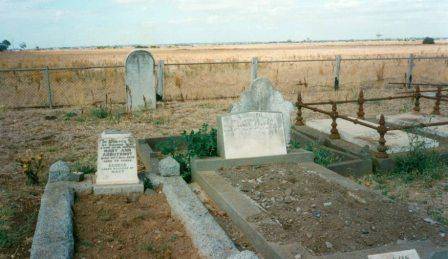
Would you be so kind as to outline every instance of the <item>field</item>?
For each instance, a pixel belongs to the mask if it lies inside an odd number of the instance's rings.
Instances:
[[[38,212],[40,198],[45,184],[49,165],[60,159],[67,161],[77,170],[95,170],[97,138],[103,130],[112,128],[130,131],[138,138],[142,138],[175,135],[198,128],[204,123],[216,126],[216,115],[226,113],[233,99],[213,100],[187,100],[193,99],[235,96],[249,86],[250,64],[230,65],[167,66],[165,95],[174,101],[158,103],[157,111],[139,113],[131,116],[125,113],[122,105],[111,105],[111,113],[105,118],[98,118],[96,110],[91,105],[105,100],[105,93],[116,102],[124,102],[123,69],[97,69],[82,71],[51,71],[50,75],[55,93],[56,104],[76,104],[76,106],[54,109],[29,109],[19,110],[7,109],[9,105],[33,104],[38,105],[45,104],[46,93],[41,72],[0,72],[0,161],[2,165],[0,169],[0,258],[22,258],[28,256]],[[387,95],[403,89],[389,87],[387,82],[394,81],[402,82],[407,66],[407,60],[395,61],[347,61],[341,63],[341,91],[333,92],[332,62],[282,63],[260,64],[260,76],[268,76],[289,100],[294,100],[298,90],[302,90],[305,100],[320,100],[330,98],[343,98],[356,96],[360,86],[367,91],[366,96]],[[217,61],[248,61],[255,55],[261,60],[272,60],[332,58],[337,54],[347,57],[370,57],[393,56],[406,57],[411,53],[428,56],[448,56],[448,42],[442,42],[431,46],[413,42],[360,42],[354,43],[332,43],[226,46],[198,46],[149,49],[157,60],[164,59],[167,63]],[[106,65],[122,65],[125,57],[132,49],[94,49],[88,50],[64,50],[9,52],[0,54],[0,68],[65,67],[75,67]],[[393,179],[379,179],[372,176],[361,181],[371,188],[378,189],[388,196],[408,203],[422,212],[427,213],[444,223],[448,222],[447,178],[429,183],[417,181],[408,183]],[[448,62],[444,60],[424,60],[416,62],[414,81],[439,83],[448,82]],[[373,102],[366,106],[366,117],[372,117],[380,113],[392,114],[412,110],[412,101]],[[16,159],[35,157],[43,153],[43,168],[39,171],[40,183],[36,186],[27,185],[23,170]],[[356,107],[347,105],[340,109],[341,114],[354,115]],[[422,101],[423,112],[431,111],[432,102]],[[316,114],[307,112],[304,119],[315,118]],[[442,106],[442,113],[447,114],[447,107]]]
[[[343,59],[350,58],[408,57],[411,53],[417,56],[446,56],[448,52],[448,41],[441,41],[434,45],[424,45],[419,42],[395,42],[353,42],[282,44],[199,46],[168,47],[148,49],[153,55],[156,61],[164,59],[166,64],[206,62],[217,62],[250,61],[252,57],[258,57],[260,61],[287,60],[334,59],[335,55],[342,55],[339,92],[333,92],[333,61],[260,63],[258,76],[270,78],[288,99],[293,99],[298,90],[302,90],[310,99],[319,99],[323,95],[329,98],[341,99],[355,97],[360,87],[368,91],[371,96],[392,88],[388,82],[403,82],[408,65],[406,60],[367,60],[356,61]],[[231,64],[177,65],[165,65],[165,85],[164,94],[166,100],[188,100],[233,97],[237,96],[250,84],[250,63],[232,63]],[[82,70],[50,70],[49,75],[55,105],[68,105],[87,106],[111,101],[115,103],[125,102],[124,79],[124,69],[120,67]],[[49,50],[35,51],[11,52],[0,54],[0,68],[52,68],[110,66],[122,66],[127,54],[134,49],[118,49]],[[0,94],[2,105],[9,107],[42,106],[47,104],[47,87],[43,71],[17,71],[15,72],[0,72]],[[448,60],[416,60],[413,76],[414,82],[441,83],[448,81]]]

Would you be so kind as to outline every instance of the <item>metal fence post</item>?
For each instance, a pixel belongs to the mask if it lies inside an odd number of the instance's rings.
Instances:
[[[45,83],[47,87],[48,93],[48,105],[51,110],[53,107],[53,96],[51,86],[49,72],[49,67],[47,66],[44,71],[44,77]]]
[[[406,85],[408,89],[410,89],[412,84],[413,77],[412,72],[413,74],[413,69],[415,65],[414,60],[414,55],[412,54],[410,54],[408,60],[408,69],[406,75]]]
[[[339,84],[340,80],[339,75],[340,77],[340,72],[341,56],[339,55],[337,55],[335,59],[334,71],[334,90],[338,90],[339,88]]]
[[[164,86],[164,60],[160,60],[158,64],[157,77],[157,94],[161,100],[163,100]]]
[[[251,82],[255,80],[256,78],[257,80],[258,64],[258,59],[257,57],[253,57],[252,59],[251,66]]]

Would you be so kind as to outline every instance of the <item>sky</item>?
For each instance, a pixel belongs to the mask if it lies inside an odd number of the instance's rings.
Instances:
[[[38,46],[42,48],[57,47],[142,44],[204,43],[303,40],[307,39],[319,40],[374,39],[378,33],[388,38],[425,37],[448,37],[448,0],[286,0],[228,0],[222,1],[214,0],[72,0],[0,0],[0,40],[7,39],[16,46],[23,41],[31,48]]]

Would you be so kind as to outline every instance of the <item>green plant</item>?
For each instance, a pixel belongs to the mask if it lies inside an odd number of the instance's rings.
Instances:
[[[69,112],[68,112],[64,115],[63,119],[66,121],[71,120],[72,118],[77,116],[77,113],[72,111]]]
[[[158,144],[158,149],[165,155],[171,155],[180,165],[181,175],[185,181],[190,182],[191,180],[191,172],[190,163],[192,158],[196,157],[200,158],[217,156],[217,130],[211,127],[207,124],[203,124],[201,128],[197,131],[192,131],[188,134],[185,130],[181,136],[181,142],[185,144],[185,149],[179,149],[181,143],[173,139],[168,140],[167,142]]]
[[[314,156],[314,162],[321,165],[326,166],[327,166],[333,163],[338,162],[342,160],[340,156],[336,155],[332,152],[317,142],[308,143],[306,144],[302,144],[294,140],[291,140],[290,145],[291,147],[296,149],[298,148],[302,148],[309,151],[313,152]]]
[[[78,172],[82,172],[85,174],[92,174],[96,172],[96,166],[92,164],[88,163],[85,163],[75,162],[72,167],[74,171]]]
[[[92,116],[101,119],[103,119],[108,117],[110,113],[106,108],[102,107],[94,107],[90,112]]]
[[[440,179],[446,174],[447,166],[440,158],[434,150],[425,148],[425,142],[419,136],[415,135],[409,135],[410,141],[410,149],[405,156],[400,156],[395,158],[395,167],[392,173],[393,176],[401,178],[406,182],[410,182],[416,180],[422,180],[428,183],[434,180]]]
[[[27,179],[27,184],[31,185],[35,185],[39,184],[39,173],[42,171],[43,167],[43,156],[44,155],[40,154],[36,157],[32,157],[29,159],[18,159],[17,161],[21,167],[24,174],[26,175]]]
[[[143,182],[145,191],[147,189],[154,189],[154,187],[151,181],[149,181],[151,180],[145,177]]]

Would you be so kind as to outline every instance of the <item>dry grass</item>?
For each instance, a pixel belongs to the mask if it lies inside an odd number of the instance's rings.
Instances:
[[[419,42],[373,42],[284,44],[200,46],[171,47],[148,49],[157,61],[162,59],[169,63],[228,61],[248,61],[255,56],[262,60],[329,59],[338,54],[344,58],[353,57],[406,57],[411,53],[422,56],[439,56],[448,54],[448,41],[442,41],[435,45],[423,45]],[[360,87],[372,91],[371,95],[388,90],[388,81],[403,81],[407,66],[406,60],[399,61],[343,61],[341,65],[341,90],[335,95],[332,90],[333,80],[332,76],[333,62],[273,63],[260,63],[259,76],[268,77],[286,95],[295,95],[299,89],[312,97],[350,98],[357,93]],[[223,64],[221,65],[165,66],[165,88],[164,93],[167,100],[184,100],[214,98],[237,96],[250,84],[250,64]],[[72,105],[85,106],[106,101],[125,102],[124,75],[124,68],[50,71],[50,75],[55,105]],[[0,54],[0,68],[65,67],[78,67],[123,65],[126,56],[132,49],[94,49],[9,52]],[[46,105],[47,99],[47,89],[42,71],[0,73],[0,93],[2,104],[9,107]],[[448,60],[417,60],[414,72],[414,81],[423,82],[448,82]]]

